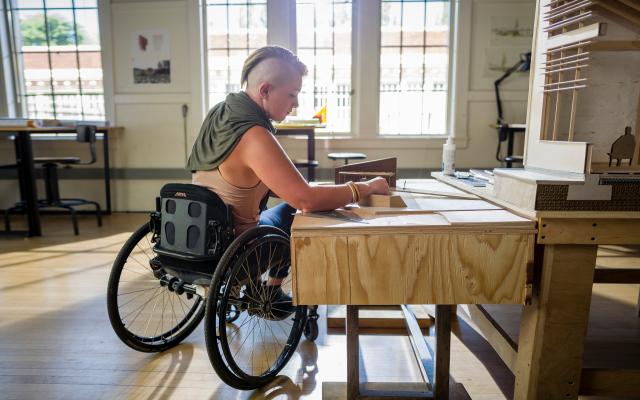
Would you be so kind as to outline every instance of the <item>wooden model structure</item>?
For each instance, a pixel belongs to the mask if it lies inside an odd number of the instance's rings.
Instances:
[[[594,173],[620,169],[610,168],[605,164],[609,147],[614,140],[626,126],[633,126],[636,133],[640,122],[640,26],[640,1],[634,0],[614,1],[544,1],[545,5],[541,11],[535,43],[530,92],[526,165],[532,167],[577,173]],[[622,171],[640,170],[637,155],[639,151],[638,143],[632,151],[635,155],[631,165]]]
[[[620,137],[621,131],[638,132],[640,123],[640,0],[603,1],[589,0],[544,0],[539,3],[534,38],[528,109],[524,170],[495,170],[495,196],[526,210],[545,211],[640,211],[640,141],[629,133]]]

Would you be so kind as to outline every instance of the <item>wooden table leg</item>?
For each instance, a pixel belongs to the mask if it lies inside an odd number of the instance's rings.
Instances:
[[[357,400],[360,394],[359,367],[359,323],[358,306],[351,305],[347,305],[346,331],[347,343],[347,400]]]
[[[451,323],[452,309],[456,306],[448,305],[436,305],[436,316],[435,320],[436,340],[435,365],[434,398],[438,400],[447,400],[449,396],[450,352],[451,330]]]
[[[597,245],[546,245],[544,252],[539,295],[532,298],[532,304],[524,307],[521,323],[515,374],[515,382],[514,399],[577,399],[580,383],[584,345],[588,321],[597,249]]]

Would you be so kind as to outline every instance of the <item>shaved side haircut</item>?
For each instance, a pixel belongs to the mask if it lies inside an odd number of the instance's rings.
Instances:
[[[257,80],[259,83],[266,80],[273,84],[277,84],[282,77],[294,72],[304,77],[307,73],[307,68],[294,53],[287,49],[279,46],[265,46],[254,51],[245,61],[242,69],[241,78],[241,85],[251,86],[255,82],[249,82]],[[257,79],[251,79],[249,75],[256,75]]]

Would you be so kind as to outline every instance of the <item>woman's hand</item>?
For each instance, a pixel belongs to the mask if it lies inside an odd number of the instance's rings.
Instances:
[[[358,182],[357,184],[362,198],[368,197],[372,194],[388,195],[390,192],[389,188],[388,183],[384,178],[380,177],[376,177],[372,179],[364,182]]]
[[[376,177],[366,182],[371,186],[372,192],[369,194],[374,194],[387,195],[390,193],[389,186],[387,180],[381,177]]]

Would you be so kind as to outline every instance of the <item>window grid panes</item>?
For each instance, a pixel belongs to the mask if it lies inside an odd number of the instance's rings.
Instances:
[[[22,85],[20,98],[24,103],[27,118],[44,118],[94,120],[105,120],[103,81],[99,32],[97,1],[85,0],[13,0],[8,3],[12,26],[12,33]]]
[[[207,31],[209,98],[210,107],[225,99],[227,93],[241,91],[241,72],[244,61],[250,53],[259,48],[267,45],[267,9],[266,0],[234,1],[214,1],[210,0],[206,2],[207,24]]]
[[[380,92],[379,133],[383,135],[446,135],[449,56],[449,1],[435,0],[382,0],[381,6]]]
[[[303,81],[302,91],[299,96],[299,106],[297,112],[299,118],[312,118],[322,107],[326,105],[326,128],[316,130],[320,132],[348,133],[351,127],[351,58],[352,0],[296,0],[297,55],[307,66],[309,74]]]

